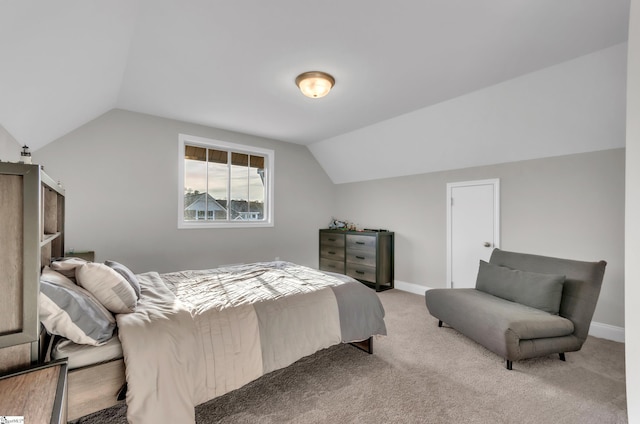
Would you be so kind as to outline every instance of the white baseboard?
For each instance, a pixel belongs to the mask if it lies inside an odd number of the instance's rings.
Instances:
[[[589,331],[589,335],[596,337],[623,343],[625,342],[625,328],[597,322],[592,322]],[[395,280],[394,285],[396,289],[424,296],[425,291],[429,290],[432,288],[416,284]]]
[[[624,343],[625,341],[625,328],[597,322],[592,322],[589,331],[589,335],[596,337],[614,341]]]
[[[394,286],[396,289],[416,294],[420,295],[424,295],[426,290],[431,289],[428,287],[412,283],[405,282],[397,280],[394,280]]]

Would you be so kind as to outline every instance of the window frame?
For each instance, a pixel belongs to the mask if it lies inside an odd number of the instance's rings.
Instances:
[[[178,229],[226,228],[261,228],[274,226],[274,166],[275,154],[274,150],[213,139],[183,134],[179,134],[178,149]],[[264,209],[265,219],[258,221],[223,220],[215,221],[202,220],[188,221],[184,220],[185,156],[185,145],[189,145],[211,149],[223,150],[252,155],[259,155],[265,157],[264,173],[265,183],[265,202]]]

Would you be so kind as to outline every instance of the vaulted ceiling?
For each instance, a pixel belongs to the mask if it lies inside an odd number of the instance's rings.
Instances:
[[[29,0],[6,0],[0,3],[0,124],[19,142],[37,149],[115,107],[301,144],[311,144],[627,41],[629,0],[326,0],[313,2],[302,0]],[[298,73],[319,69],[333,74],[337,85],[327,97],[315,100],[303,97],[293,82]]]

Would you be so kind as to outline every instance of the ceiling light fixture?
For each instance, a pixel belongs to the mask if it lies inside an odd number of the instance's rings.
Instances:
[[[312,98],[321,98],[328,94],[331,89],[335,84],[335,79],[330,75],[324,72],[316,71],[312,71],[303,73],[297,76],[295,82],[305,96]]]

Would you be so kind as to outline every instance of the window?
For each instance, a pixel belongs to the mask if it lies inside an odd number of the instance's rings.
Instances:
[[[178,228],[247,227],[258,227],[273,226],[273,171],[274,151],[248,146],[180,134],[179,139],[179,195]]]

